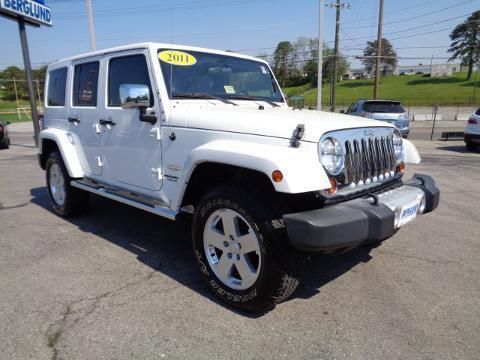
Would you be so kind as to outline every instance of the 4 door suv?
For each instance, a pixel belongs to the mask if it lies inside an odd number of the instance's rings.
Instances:
[[[44,128],[39,135],[39,164],[46,172],[46,181],[52,209],[60,216],[74,216],[85,210],[90,194],[106,197],[172,220],[184,215],[191,218],[193,250],[200,272],[216,295],[228,303],[246,310],[259,311],[270,309],[291,295],[300,281],[304,254],[310,251],[329,253],[350,249],[361,244],[381,242],[418,216],[432,211],[438,206],[439,192],[430,176],[417,174],[407,181],[402,180],[406,164],[421,162],[415,147],[392,125],[368,119],[359,120],[345,115],[312,111],[293,111],[288,105],[267,62],[252,57],[220,51],[166,44],[145,43],[99,51],[55,62],[48,66],[45,96]]]
[[[353,104],[344,112],[347,114],[364,117],[387,122],[396,126],[404,138],[407,138],[409,134],[409,118],[408,114],[401,105],[400,102],[392,100],[359,100]]]

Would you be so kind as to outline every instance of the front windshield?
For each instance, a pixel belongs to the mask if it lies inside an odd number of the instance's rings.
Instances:
[[[193,51],[161,50],[157,53],[170,98],[209,98],[259,100],[274,102],[284,102],[283,97],[269,68],[264,63],[236,57]]]

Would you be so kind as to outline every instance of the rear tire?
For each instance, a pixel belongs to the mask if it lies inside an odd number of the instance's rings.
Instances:
[[[217,296],[229,304],[241,309],[254,312],[264,312],[272,309],[279,303],[287,299],[297,289],[303,270],[304,255],[290,246],[284,230],[274,230],[270,221],[276,218],[273,211],[269,211],[267,206],[246,192],[232,186],[222,186],[212,191],[202,199],[196,208],[193,223],[193,246],[198,266],[204,279]]]
[[[478,149],[478,145],[468,142],[466,144],[467,151],[472,151],[472,152],[477,150]]]
[[[50,154],[46,162],[46,181],[51,205],[55,213],[63,217],[78,215],[88,207],[89,197],[89,193],[73,187],[70,184],[71,180],[60,153],[55,151]]]

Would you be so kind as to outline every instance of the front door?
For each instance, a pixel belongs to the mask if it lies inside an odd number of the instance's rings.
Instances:
[[[121,109],[119,89],[122,84],[130,84],[147,85],[150,90],[151,105],[147,110],[148,115],[154,112],[159,115],[159,106],[153,95],[153,79],[150,75],[146,52],[129,52],[121,55],[116,54],[108,56],[105,60],[108,65],[108,70],[106,76],[106,104],[101,108],[100,119],[103,124],[102,145],[105,167],[103,177],[106,182],[125,188],[140,192],[144,190],[160,190],[162,183],[161,147],[159,121],[154,125],[147,122],[140,122],[140,109]]]
[[[102,93],[102,89],[99,89],[99,77],[101,57],[93,57],[88,59],[83,59],[72,64],[73,72],[71,82],[73,83],[70,102],[70,110],[68,118],[69,124],[69,131],[74,135],[74,145],[81,162],[86,175],[95,177],[101,175],[102,169],[101,129],[98,127],[99,111],[98,94]]]

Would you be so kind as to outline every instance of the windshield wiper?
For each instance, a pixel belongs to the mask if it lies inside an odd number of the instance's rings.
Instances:
[[[238,104],[221,97],[206,93],[200,93],[196,92],[194,93],[177,93],[173,95],[173,98],[197,99],[211,99],[218,100],[231,105],[238,106]]]
[[[277,107],[281,106],[275,103],[275,102],[258,97],[243,95],[234,95],[228,97],[232,99],[244,100],[248,100],[261,101],[265,102],[269,104],[273,107]]]

